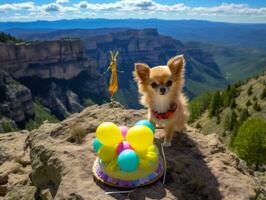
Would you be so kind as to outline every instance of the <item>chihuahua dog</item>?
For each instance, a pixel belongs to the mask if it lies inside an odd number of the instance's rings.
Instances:
[[[151,68],[146,64],[142,63],[135,63],[135,70],[133,74],[138,85],[139,92],[142,96],[140,103],[148,108],[148,117],[150,121],[159,126],[164,126],[165,133],[164,146],[171,146],[171,142],[173,135],[175,131],[179,132],[183,130],[187,121],[189,114],[187,108],[187,99],[182,92],[184,81],[184,73],[185,61],[183,55],[179,55],[174,57],[169,60],[166,66],[158,66]]]

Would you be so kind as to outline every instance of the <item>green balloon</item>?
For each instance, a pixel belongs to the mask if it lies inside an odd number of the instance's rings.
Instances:
[[[103,146],[100,141],[96,138],[93,140],[93,147],[94,151],[98,153],[99,149]]]
[[[148,120],[142,120],[138,121],[135,125],[142,125],[146,126],[151,129],[153,134],[155,133],[155,128],[153,124],[153,123]]]

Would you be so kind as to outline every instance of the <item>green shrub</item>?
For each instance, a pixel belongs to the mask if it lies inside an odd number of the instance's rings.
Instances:
[[[234,152],[242,159],[246,161],[249,165],[254,164],[258,165],[261,164],[266,163],[266,121],[261,119],[252,118],[244,122],[240,127],[234,140],[231,144],[231,146]]]
[[[1,123],[1,124],[3,128],[4,132],[10,132],[15,131],[15,129],[12,124],[12,123],[8,121],[5,121]]]
[[[30,119],[26,124],[26,129],[28,130],[32,130],[37,128],[46,120],[52,123],[54,122],[54,123],[59,121],[56,117],[52,115],[48,112],[45,109],[43,105],[42,105],[38,102],[34,102],[33,106],[35,115],[33,119]]]

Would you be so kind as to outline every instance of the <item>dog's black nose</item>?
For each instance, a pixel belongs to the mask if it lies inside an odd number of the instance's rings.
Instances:
[[[166,89],[164,88],[160,88],[160,91],[163,95],[166,91]]]

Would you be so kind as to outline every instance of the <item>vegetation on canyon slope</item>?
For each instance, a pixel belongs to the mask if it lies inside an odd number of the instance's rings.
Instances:
[[[223,138],[225,143],[235,152],[249,164],[261,164],[266,162],[266,157],[261,156],[261,152],[265,154],[266,148],[265,144],[266,130],[265,126],[266,120],[266,73],[262,71],[262,73],[252,78],[250,78],[245,81],[240,81],[232,85],[228,85],[226,89],[222,91],[218,91],[211,93],[205,93],[192,100],[189,106],[191,112],[190,123],[201,130],[205,134],[216,132],[220,134]]]

